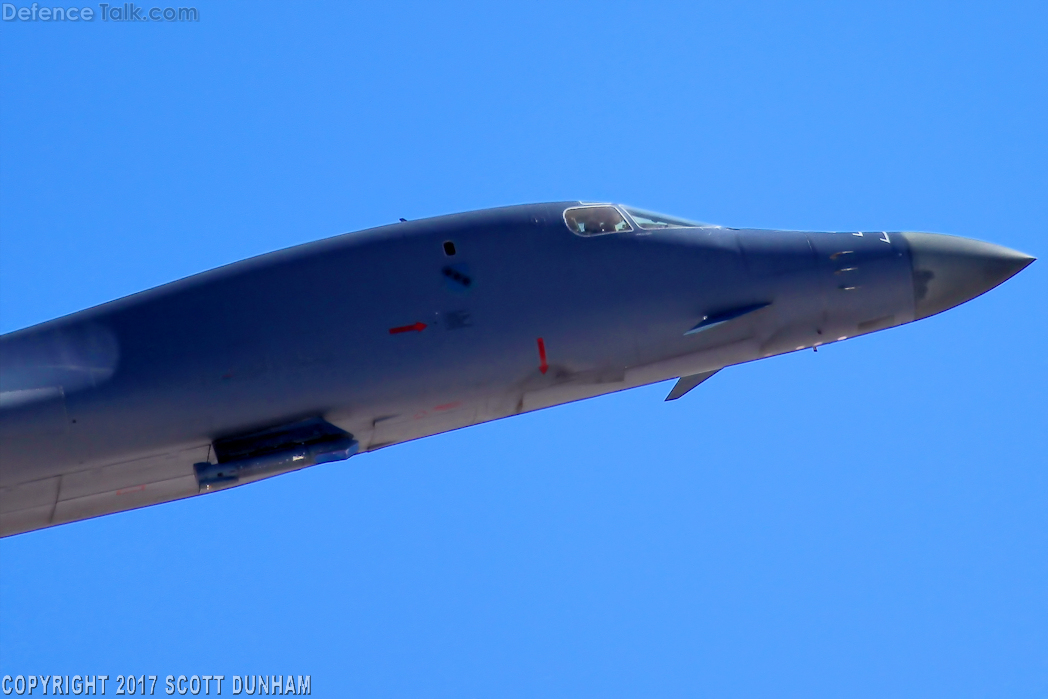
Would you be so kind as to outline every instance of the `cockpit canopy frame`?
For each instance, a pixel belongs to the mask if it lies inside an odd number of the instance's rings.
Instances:
[[[581,204],[564,210],[563,217],[565,224],[574,234],[585,237],[631,232],[638,228],[644,231],[660,230],[674,228],[701,228],[718,227],[712,225],[624,205],[600,204]]]

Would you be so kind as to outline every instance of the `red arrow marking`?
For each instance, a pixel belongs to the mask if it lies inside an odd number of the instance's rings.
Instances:
[[[411,325],[395,327],[389,329],[389,334],[396,334],[414,331],[419,332],[423,331],[427,327],[427,324],[421,322],[417,322]]]
[[[540,360],[540,364],[539,368],[541,373],[545,374],[549,367],[547,360],[546,350],[544,340],[542,337],[537,338],[537,343]]]

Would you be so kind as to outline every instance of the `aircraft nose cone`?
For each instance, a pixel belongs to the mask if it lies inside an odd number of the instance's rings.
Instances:
[[[902,233],[910,246],[915,299],[916,319],[924,318],[954,307],[986,292],[1007,280],[1033,262],[1035,258],[1009,248],[971,239],[946,235],[926,233]]]

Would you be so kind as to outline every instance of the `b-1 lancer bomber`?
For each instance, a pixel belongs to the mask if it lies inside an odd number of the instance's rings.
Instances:
[[[699,223],[624,206],[568,202],[500,208],[388,225],[255,257],[0,337],[0,535],[8,535],[211,492],[473,424],[674,378],[667,400],[679,398],[724,367],[844,340],[932,316],[990,290],[1030,264],[1034,258],[997,245],[946,235],[906,232],[810,232],[738,229]]]

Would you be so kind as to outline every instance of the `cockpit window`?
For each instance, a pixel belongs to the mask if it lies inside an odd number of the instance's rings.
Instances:
[[[712,225],[683,219],[658,213],[630,207],[623,207],[641,229],[651,229],[705,227]]]
[[[614,206],[586,206],[571,208],[564,211],[564,219],[568,227],[572,232],[585,236],[599,235],[633,230],[630,225],[619,211]]]

